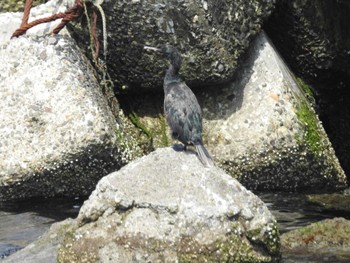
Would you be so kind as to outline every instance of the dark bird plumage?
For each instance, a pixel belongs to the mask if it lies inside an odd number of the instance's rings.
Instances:
[[[187,145],[194,145],[198,154],[200,161],[206,166],[213,166],[214,164],[211,156],[203,145],[202,138],[202,114],[200,106],[193,92],[179,76],[179,72],[182,62],[181,56],[177,49],[171,46],[164,46],[160,49],[154,48],[150,48],[159,51],[170,61],[170,65],[166,72],[163,85],[164,89],[164,108],[165,116],[172,132],[172,137],[185,144],[185,150]]]

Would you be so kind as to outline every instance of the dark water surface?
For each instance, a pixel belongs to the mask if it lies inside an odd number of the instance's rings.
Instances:
[[[56,198],[54,199],[43,199],[35,199],[24,202],[0,202],[0,260],[22,248],[34,241],[47,230],[54,223],[70,217],[75,218],[84,200],[79,198],[69,199]]]
[[[350,220],[350,214],[344,212],[328,211],[309,202],[305,195],[296,193],[256,193],[264,202],[275,217],[279,225],[279,230],[281,234],[293,230],[297,229],[318,221],[330,218],[339,217],[343,217]],[[291,254],[284,254],[282,250],[282,256],[281,263],[350,263],[350,247],[347,252],[341,251],[331,251],[334,253],[322,254],[313,253],[302,251],[298,254],[295,253]]]
[[[46,231],[50,227],[52,223],[63,220],[70,217],[75,218],[84,200],[79,197],[74,199],[42,199],[16,203],[0,203],[0,260],[9,255],[24,247],[35,240]],[[307,202],[305,195],[294,193],[256,193],[265,203],[278,221],[281,234],[327,218],[342,216],[350,219],[350,215],[333,214],[335,212],[326,212]],[[297,257],[292,255],[283,255],[282,262],[286,263],[299,262],[350,262],[347,258],[346,261],[341,261],[333,256],[318,258],[319,255],[305,255]]]
[[[333,213],[326,213],[316,206],[309,203],[307,200],[305,195],[296,193],[256,193],[260,198],[267,206],[278,222],[280,234],[302,227],[321,220],[329,218],[333,218],[341,215],[336,215]]]

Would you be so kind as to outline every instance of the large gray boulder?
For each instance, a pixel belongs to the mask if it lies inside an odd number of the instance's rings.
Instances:
[[[117,123],[102,92],[94,71],[89,62],[80,51],[75,42],[66,31],[56,36],[39,37],[34,35],[51,31],[46,25],[31,36],[15,38],[10,41],[10,37],[14,29],[19,25],[21,14],[6,14],[0,15],[0,29],[1,33],[0,46],[0,105],[1,109],[0,122],[0,200],[21,199],[36,196],[70,195],[89,195],[101,177],[120,167],[133,157],[134,153],[129,145],[121,125]],[[60,1],[52,1],[46,5],[35,8],[32,13],[34,17],[47,16],[51,6],[56,6],[53,10],[62,11]],[[62,6],[67,9],[66,1]]]
[[[65,240],[60,246],[57,261],[63,262],[133,262],[272,262],[279,254],[279,238],[275,219],[262,201],[219,168],[204,168],[194,152],[176,151],[172,148],[162,148],[129,164],[121,169],[101,179],[95,190],[82,207],[77,218],[78,227],[68,232]]]
[[[318,190],[332,190],[346,187],[346,177],[341,167],[326,133],[308,98],[310,90],[305,84],[296,80],[265,34],[261,33],[255,40],[250,50],[248,58],[242,65],[242,69],[235,81],[225,87],[219,92],[204,92],[202,102],[204,113],[206,120],[205,131],[208,147],[222,167],[250,189],[260,189],[295,190],[301,189]]]
[[[167,62],[158,54],[151,54],[141,49],[144,44],[156,46],[167,43],[176,45],[184,55],[184,62],[182,73],[188,82],[194,85],[199,85],[222,82],[231,79],[239,64],[239,60],[253,38],[260,30],[262,24],[269,15],[273,9],[275,0],[246,1],[242,0],[217,0],[213,1],[193,0],[171,1],[167,0],[145,1],[119,0],[121,1],[104,1],[102,6],[105,11],[108,37],[108,52],[107,63],[112,77],[118,87],[123,88],[124,93],[128,87],[133,91],[138,93],[142,90],[148,89],[153,91],[159,89],[162,85],[162,78]],[[86,35],[86,26],[82,26],[83,30],[76,26],[73,30],[78,34],[73,34],[85,48],[89,45],[90,38]]]

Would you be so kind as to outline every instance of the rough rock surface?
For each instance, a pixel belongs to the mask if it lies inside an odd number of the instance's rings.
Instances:
[[[350,262],[350,221],[343,218],[335,218],[333,219],[327,219],[310,225],[297,230],[294,230],[284,234],[281,237],[281,246],[283,257],[288,257],[288,263],[301,262]]]
[[[108,58],[107,62],[111,75],[119,87],[128,88],[135,92],[140,92],[140,88],[154,90],[162,86],[162,78],[167,62],[158,54],[143,51],[142,46],[146,44],[156,46],[168,43],[176,45],[184,55],[182,73],[188,82],[195,85],[222,82],[231,79],[238,66],[238,61],[248,46],[253,36],[258,33],[263,22],[269,15],[273,9],[275,0],[259,0],[255,1],[233,0],[217,0],[213,1],[201,0],[189,0],[175,1],[171,0],[139,1],[122,0],[118,1],[105,1],[102,5],[106,15],[108,38]],[[77,41],[88,47],[89,38],[85,37],[85,41],[81,40]],[[80,37],[85,33],[76,28],[76,38]],[[86,26],[82,27],[86,34]]]
[[[0,49],[0,105],[1,109],[0,122],[0,199],[21,199],[34,196],[73,195],[89,195],[99,179],[122,165],[130,157],[130,153],[124,140],[123,133],[114,118],[103,95],[93,69],[77,47],[75,42],[66,32],[56,36],[34,37],[25,36],[9,40],[14,28],[18,26],[20,14],[11,14],[7,13],[0,16],[0,30],[1,34]],[[33,9],[33,14],[39,14],[43,11],[47,12],[47,8],[42,6]],[[48,28],[42,32],[50,32]],[[53,1],[47,5],[54,5]],[[57,6],[56,11],[61,9]]]
[[[68,234],[60,248],[57,260],[61,262],[122,262],[262,262],[271,262],[279,253],[279,239],[275,220],[262,201],[219,168],[204,168],[195,153],[179,151],[169,148],[162,148],[129,164],[121,169],[101,179],[95,190],[82,207],[77,218],[79,227]]]

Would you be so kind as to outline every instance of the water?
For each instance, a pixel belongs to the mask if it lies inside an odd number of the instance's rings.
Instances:
[[[256,193],[265,203],[276,219],[279,225],[280,234],[303,227],[315,222],[329,218],[339,217],[343,217],[350,220],[350,214],[344,212],[328,211],[308,202],[305,195],[296,193]],[[350,263],[350,247],[346,250],[335,250],[328,254],[322,253],[312,253],[303,249],[300,250],[299,253],[288,254],[287,252],[282,251],[282,256],[281,263]]]
[[[326,213],[316,206],[309,203],[306,198],[305,195],[296,193],[256,193],[264,202],[275,217],[279,225],[279,229],[281,234],[289,231],[294,230],[299,228],[321,220],[329,218],[333,218],[336,216],[342,216],[340,215],[336,215],[333,213]]]
[[[0,259],[6,257],[34,241],[47,230],[54,223],[70,217],[75,218],[83,201],[84,200],[78,198],[70,199],[65,199],[57,198],[55,199],[48,199],[32,200],[24,202],[8,202],[4,203],[0,202]]]
[[[34,241],[50,227],[52,223],[63,220],[69,217],[74,218],[76,217],[84,199],[74,198],[76,199],[55,199],[33,200],[17,203],[0,203],[0,259],[5,257],[13,253]],[[295,193],[256,193],[265,203],[278,221],[280,232],[281,234],[310,224],[328,218],[332,218],[338,216],[342,216],[350,219],[350,215],[333,214],[335,212],[326,212],[307,202],[307,200],[304,195]],[[343,261],[333,255],[326,256],[314,255],[282,255],[282,263],[306,262],[350,262],[350,258],[347,258]]]

